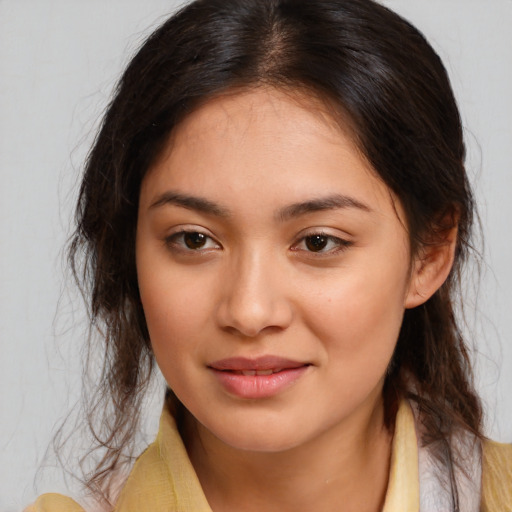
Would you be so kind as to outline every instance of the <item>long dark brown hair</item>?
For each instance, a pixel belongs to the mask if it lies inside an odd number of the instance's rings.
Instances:
[[[107,448],[86,481],[94,489],[104,489],[109,477],[124,463],[126,451],[138,427],[141,398],[150,380],[154,362],[138,289],[134,249],[140,183],[178,123],[202,102],[227,91],[261,85],[306,91],[332,106],[332,118],[350,127],[357,145],[386,185],[398,196],[404,209],[413,253],[425,244],[437,244],[444,230],[459,225],[454,266],[447,281],[425,304],[407,311],[383,390],[390,428],[399,398],[408,397],[416,402],[425,431],[424,442],[434,447],[439,461],[453,473],[453,460],[457,459],[449,440],[454,432],[462,430],[481,436],[481,405],[473,386],[468,352],[455,317],[454,302],[460,295],[460,272],[468,254],[474,214],[474,203],[464,166],[465,150],[461,121],[449,80],[442,62],[420,32],[395,13],[371,0],[196,0],[175,14],[149,37],[127,67],[117,87],[87,161],[76,212],[77,226],[68,255],[75,275],[88,300],[91,322],[103,341],[103,371],[95,393],[88,397],[89,424],[97,447]],[[458,509],[456,488],[454,492],[454,510]]]

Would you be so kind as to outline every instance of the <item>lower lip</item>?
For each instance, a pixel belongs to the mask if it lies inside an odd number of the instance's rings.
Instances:
[[[223,371],[212,369],[213,373],[227,391],[231,394],[241,398],[250,399],[256,399],[269,398],[282,392],[294,384],[307,370],[309,366],[302,366],[297,368],[285,369],[279,372],[268,375],[244,375],[228,371]]]

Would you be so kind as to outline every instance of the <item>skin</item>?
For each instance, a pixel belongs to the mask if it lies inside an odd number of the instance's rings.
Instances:
[[[453,242],[420,256],[411,256],[402,206],[357,149],[350,136],[327,116],[318,101],[264,87],[212,99],[187,117],[175,131],[166,150],[143,180],[140,196],[136,252],[139,287],[155,357],[168,383],[188,411],[184,435],[187,449],[213,511],[326,511],[337,510],[378,511],[382,506],[388,481],[391,435],[384,427],[382,396],[383,379],[395,346],[405,308],[414,307],[428,298],[446,278],[453,255]],[[309,365],[296,382],[274,396],[258,399],[244,399],[227,391],[208,366],[215,360],[237,356],[252,358],[271,354]],[[333,207],[333,198],[345,200]]]

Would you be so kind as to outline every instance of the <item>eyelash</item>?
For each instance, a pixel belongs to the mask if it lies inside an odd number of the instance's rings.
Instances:
[[[352,245],[352,242],[329,234],[321,231],[316,232],[312,232],[307,234],[301,238],[299,240],[292,248],[292,250],[297,251],[302,250],[317,257],[328,256],[334,255],[339,253],[345,250]],[[314,237],[318,237],[326,239],[328,244],[330,243],[335,245],[335,247],[325,251],[322,249],[318,251],[313,251],[306,248],[302,249],[297,249],[298,246],[307,244],[307,240]]]
[[[210,251],[212,247],[205,248],[201,247],[195,249],[187,246],[186,245],[185,237],[188,235],[197,235],[204,236],[206,240],[206,244],[209,241],[214,243],[217,247],[212,249],[218,249],[216,248],[221,246],[210,236],[202,231],[190,229],[191,230],[182,230],[171,235],[165,238],[165,245],[172,249],[177,249],[184,252],[193,253],[200,253],[203,251]]]
[[[352,242],[326,233],[321,231],[308,233],[293,244],[291,250],[294,252],[303,251],[307,253],[318,257],[334,255],[345,250],[352,245]],[[198,230],[183,230],[174,233],[165,239],[165,245],[172,249],[176,249],[185,253],[191,253],[200,254],[204,252],[221,248],[221,245],[213,239],[210,235]],[[187,245],[185,238],[188,235],[198,235],[205,238],[205,244],[213,243],[215,247],[202,247],[193,248]],[[326,251],[324,246],[317,251],[307,249],[307,240],[317,237],[326,239],[326,246],[333,244],[336,246]],[[300,248],[301,245],[306,245],[305,248]]]

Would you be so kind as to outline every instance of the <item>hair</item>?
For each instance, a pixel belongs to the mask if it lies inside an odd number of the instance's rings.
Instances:
[[[86,481],[91,489],[104,489],[110,475],[123,464],[123,456],[138,427],[142,394],[150,382],[154,361],[138,289],[135,258],[135,239],[140,183],[181,120],[201,104],[220,94],[262,86],[305,92],[326,102],[335,121],[349,127],[358,147],[403,206],[413,254],[427,244],[441,243],[447,229],[458,227],[454,266],[447,280],[425,304],[406,311],[396,347],[383,387],[388,426],[392,424],[398,401],[405,397],[416,402],[425,433],[423,443],[432,445],[440,463],[449,468],[454,497],[454,510],[459,509],[453,470],[457,455],[449,442],[455,431],[466,431],[481,438],[482,409],[473,385],[469,354],[455,316],[455,300],[460,297],[460,272],[469,252],[475,206],[464,166],[465,150],[461,120],[444,65],[421,33],[404,19],[373,0],[197,0],[179,10],[147,39],[122,75],[87,160],[76,212],[77,227],[71,242],[69,256],[74,274],[87,298],[92,327],[100,332],[103,343],[103,369],[96,393],[89,397],[89,426],[98,446],[107,449]]]

